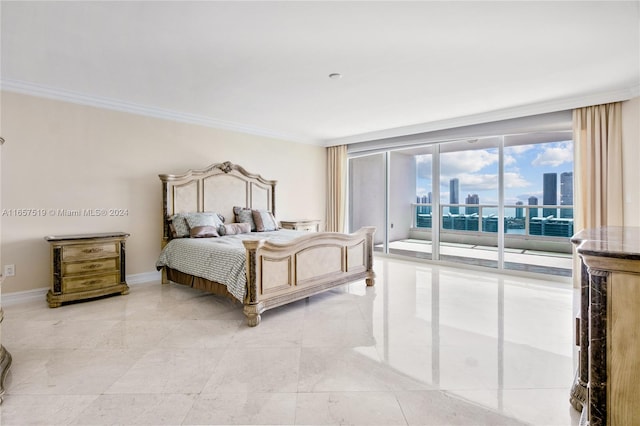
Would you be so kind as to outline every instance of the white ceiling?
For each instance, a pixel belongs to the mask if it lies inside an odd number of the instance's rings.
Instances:
[[[14,2],[2,1],[2,54],[1,73],[3,89],[75,101],[321,145],[351,142],[548,111],[629,98],[640,94],[640,2],[482,2],[338,2]],[[343,73],[341,80],[327,78],[333,72]]]

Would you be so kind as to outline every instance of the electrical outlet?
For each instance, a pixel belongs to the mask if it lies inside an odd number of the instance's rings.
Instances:
[[[11,264],[9,265],[5,265],[4,268],[4,276],[7,277],[15,276],[15,265]]]

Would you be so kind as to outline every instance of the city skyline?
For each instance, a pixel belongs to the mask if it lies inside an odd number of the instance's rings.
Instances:
[[[573,172],[560,172],[561,181],[559,186],[557,182],[558,173],[543,173],[543,203],[539,204],[538,198],[534,196],[530,196],[527,201],[529,206],[562,205],[573,206]],[[460,202],[458,193],[459,179],[454,178],[449,181],[450,192],[449,195],[449,204],[480,204],[480,199],[478,194],[468,194],[465,198],[464,202]],[[557,213],[558,208],[543,208],[543,216],[552,216],[566,218],[573,218],[571,209],[560,209],[560,217]],[[416,196],[416,203],[429,204],[432,202],[432,191],[428,195]],[[480,209],[473,207],[466,206],[464,213],[467,214],[478,213]],[[460,212],[458,207],[450,207],[450,213],[457,214]],[[523,208],[516,208],[516,217],[522,217]],[[538,211],[537,207],[536,209],[528,209],[534,214],[531,216],[536,216]],[[517,206],[523,206],[524,202],[519,200],[514,204]],[[561,191],[558,197],[558,188]]]
[[[538,200],[544,200],[544,174],[554,173],[561,176],[556,188],[556,205],[567,205],[568,198],[573,198],[573,141],[561,141],[549,143],[504,147],[504,201],[506,205],[515,205],[519,200],[525,205],[530,205],[529,198],[534,197]],[[452,152],[441,154],[440,195],[440,203],[450,203],[450,179],[458,179],[458,194],[476,194],[482,204],[497,204],[498,196],[498,148],[483,149]],[[416,156],[417,178],[417,197],[432,192],[431,177],[431,155]],[[564,204],[562,200],[563,193],[565,197]]]

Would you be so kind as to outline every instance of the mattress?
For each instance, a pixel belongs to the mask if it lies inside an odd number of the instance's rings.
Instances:
[[[255,232],[211,238],[180,238],[171,240],[162,251],[156,263],[156,267],[160,269],[165,266],[175,270],[225,285],[230,293],[239,301],[243,301],[246,290],[246,251],[242,242],[248,240],[261,240],[265,239],[275,243],[286,243],[304,235],[309,235],[305,232],[283,229],[277,231],[263,232]]]

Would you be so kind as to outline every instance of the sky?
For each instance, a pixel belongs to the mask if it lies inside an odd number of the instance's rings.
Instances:
[[[511,205],[520,200],[526,205],[530,196],[537,196],[538,204],[542,204],[543,173],[557,173],[558,188],[557,193],[560,198],[560,173],[573,171],[573,141],[563,141],[550,143],[505,147],[504,152],[505,205]],[[449,179],[459,178],[459,203],[464,203],[468,194],[479,194],[480,204],[498,204],[498,148],[461,151],[441,154],[441,179],[440,198],[442,203],[449,203]],[[417,174],[417,195],[422,196],[431,191],[431,155],[416,156]]]

